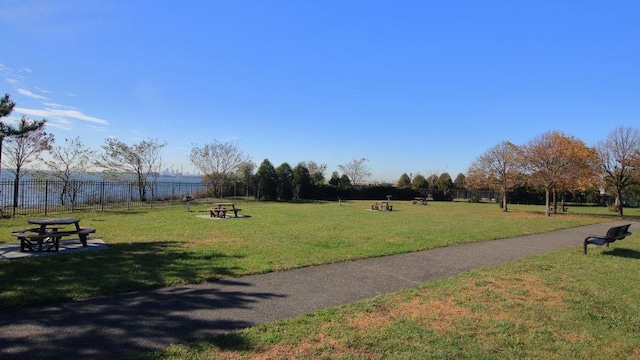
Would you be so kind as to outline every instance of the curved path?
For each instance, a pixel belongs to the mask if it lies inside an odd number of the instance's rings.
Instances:
[[[588,234],[604,234],[609,227],[622,224],[618,221],[514,238],[459,245],[418,252],[242,277],[195,285],[163,288],[147,292],[129,293],[46,306],[0,311],[0,359],[36,359],[55,358],[74,359],[109,358],[137,354],[164,348],[171,344],[195,341],[235,329],[243,328],[279,319],[292,317],[317,310],[411,287],[417,284],[448,277],[474,269],[490,266],[557,249],[575,247],[576,256],[584,256],[580,245]]]

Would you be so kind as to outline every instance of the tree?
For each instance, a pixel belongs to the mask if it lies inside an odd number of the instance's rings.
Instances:
[[[411,185],[411,179],[408,174],[404,173],[403,173],[399,179],[396,186],[399,188],[409,188]]]
[[[367,160],[369,159],[363,158],[359,159],[354,159],[349,163],[342,165],[337,166],[342,170],[343,174],[347,175],[353,185],[361,185],[363,181],[372,175],[366,165]]]
[[[564,203],[565,193],[570,192],[582,192],[597,191],[600,178],[599,173],[598,157],[596,148],[586,146],[581,140],[576,139],[572,139],[567,143],[568,149],[564,152],[571,155],[571,160],[567,166],[567,170],[562,178],[559,180],[553,195],[553,212],[557,213],[557,198],[556,194],[560,193],[562,204],[564,210]]]
[[[22,119],[17,127],[3,122],[1,118],[8,116],[13,110],[16,104],[10,100],[9,94],[5,94],[0,100],[0,172],[1,169],[3,149],[3,145],[5,138],[22,135],[41,128],[45,125],[46,121],[45,119],[38,121],[26,121],[26,119],[23,115]]]
[[[325,177],[324,173],[326,172],[327,166],[326,164],[318,164],[313,161],[306,162],[306,166],[310,176],[311,184],[318,186],[325,183]]]
[[[465,189],[465,176],[463,173],[459,173],[454,181],[454,188],[457,189]]]
[[[276,173],[278,181],[278,198],[282,200],[291,200],[293,197],[293,171],[290,165],[285,162],[276,168]]]
[[[452,190],[454,186],[453,182],[450,176],[447,172],[445,172],[440,175],[436,181],[436,187],[440,190],[442,191],[446,198],[447,197],[448,197]]]
[[[439,177],[437,174],[432,174],[426,178],[427,186],[428,188],[435,189],[437,188],[437,181]]]
[[[41,159],[41,152],[51,149],[51,145],[54,141],[54,136],[46,132],[43,125],[38,127],[39,121],[32,121],[23,116],[19,123],[15,133],[9,140],[6,145],[6,159],[12,164],[13,168],[8,170],[14,174],[14,184],[13,205],[14,211],[18,207],[19,181],[22,176],[26,175],[25,167],[35,160]],[[36,129],[34,130],[24,130],[26,129]]]
[[[615,195],[615,206],[619,216],[623,217],[623,196],[626,189],[639,182],[640,164],[640,133],[637,129],[623,126],[619,126],[609,133],[605,141],[597,143],[597,152],[599,159],[599,163],[605,184],[607,188],[612,189]]]
[[[338,185],[340,189],[346,189],[348,188],[352,185],[349,177],[345,174],[344,174],[340,177]]]
[[[329,184],[338,188],[340,180],[340,176],[338,172],[336,171],[335,170],[332,174],[330,181],[329,179]]]
[[[128,145],[114,138],[107,138],[104,145],[102,147],[103,153],[99,155],[97,160],[96,165],[104,169],[105,172],[111,176],[119,177],[122,173],[127,174],[133,174],[136,179],[140,201],[147,201],[147,191],[154,178],[161,171],[161,150],[168,144],[165,142],[161,143],[156,139],[143,140],[138,144]]]
[[[222,190],[224,183],[228,178],[232,174],[236,171],[241,164],[247,162],[248,160],[239,147],[234,143],[227,142],[222,143],[215,140],[201,148],[196,145],[192,145],[192,147],[189,158],[191,163],[201,172],[206,180],[213,186],[214,194],[218,195],[222,198]]]
[[[311,184],[311,176],[307,167],[304,162],[299,162],[293,170],[294,197],[297,199],[302,199],[308,197]]]
[[[416,174],[412,180],[411,185],[411,187],[415,190],[423,189],[427,189],[429,187],[428,184],[427,179],[421,174]]]
[[[277,196],[278,179],[276,171],[274,167],[268,159],[264,159],[258,169],[256,173],[256,177],[258,193],[258,198],[263,198],[266,200],[276,200]]]
[[[254,176],[254,170],[256,166],[252,161],[245,161],[239,165],[236,171],[236,177],[246,184],[246,196],[249,196],[249,185],[253,184]]]
[[[60,181],[60,202],[64,205],[67,198],[73,205],[80,190],[81,179],[83,175],[87,173],[90,166],[95,160],[96,155],[94,150],[84,146],[79,137],[73,139],[65,139],[66,146],[56,146],[51,148],[50,152],[50,158],[43,161],[47,167],[49,172],[46,174]]]
[[[589,166],[587,159],[584,155],[588,152],[583,142],[573,137],[568,136],[558,131],[553,131],[538,136],[527,144],[524,151],[525,157],[525,163],[529,174],[529,178],[533,185],[541,187],[545,190],[546,215],[549,216],[551,212],[551,197],[552,193],[560,189],[563,184],[567,184],[571,176],[575,174],[576,169],[586,168]]]
[[[506,141],[496,145],[475,160],[469,168],[467,180],[470,185],[476,188],[487,187],[499,191],[502,195],[502,207],[504,212],[508,212],[508,194],[513,188],[519,184],[521,177],[521,149],[510,142]]]
[[[5,94],[1,99],[0,97],[0,118],[7,116],[12,112],[14,107],[15,107],[15,103],[10,100],[10,96],[9,94]]]

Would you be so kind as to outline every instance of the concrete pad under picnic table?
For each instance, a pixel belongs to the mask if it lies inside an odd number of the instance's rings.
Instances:
[[[0,244],[0,260],[6,260],[29,257],[56,256],[54,255],[68,254],[91,251],[104,250],[108,247],[101,239],[87,239],[87,246],[83,247],[79,239],[61,239],[59,243],[59,252],[52,251],[46,252],[20,252],[20,242]]]

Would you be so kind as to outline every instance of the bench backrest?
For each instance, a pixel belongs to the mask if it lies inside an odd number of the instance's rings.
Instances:
[[[623,238],[626,236],[632,234],[628,232],[628,230],[631,225],[632,224],[625,224],[627,225],[620,226],[619,231],[617,236]]]
[[[608,230],[606,235],[605,238],[605,239],[609,240],[610,239],[615,239],[618,235],[620,232],[620,228],[623,226],[616,226],[618,227],[613,227]]]

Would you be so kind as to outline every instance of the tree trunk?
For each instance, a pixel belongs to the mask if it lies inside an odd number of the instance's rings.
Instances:
[[[619,217],[623,217],[623,208],[622,195],[622,191],[621,189],[617,189],[617,192],[615,202],[615,206]]]
[[[502,187],[502,211],[507,212],[507,205],[509,202],[507,198],[507,189],[506,185]]]
[[[13,197],[13,214],[15,217],[16,211],[18,207],[19,202],[18,201],[19,189],[20,169],[21,168],[17,167],[16,170],[14,182]]]
[[[550,209],[549,211],[550,203],[550,189],[548,188],[546,188],[546,195],[545,206],[545,210],[546,216],[550,216]]]

